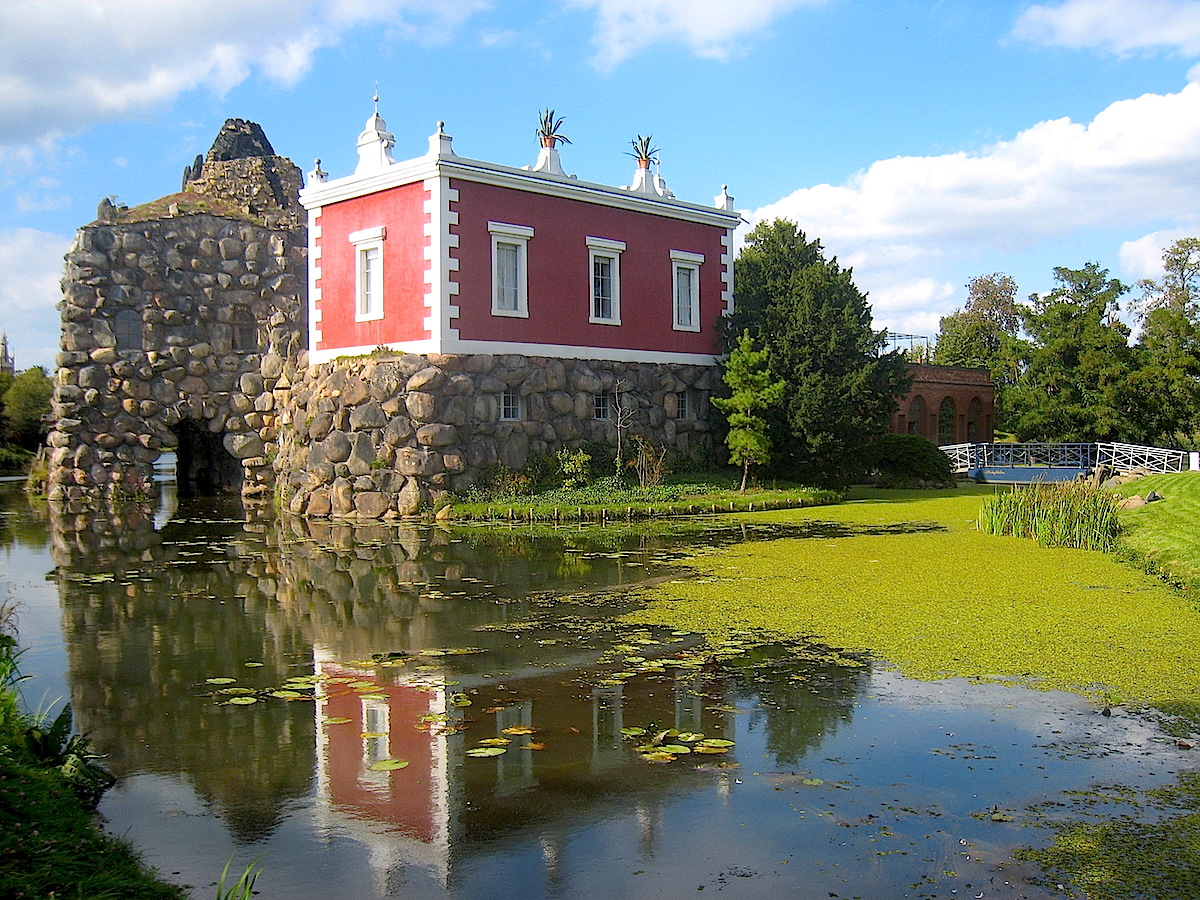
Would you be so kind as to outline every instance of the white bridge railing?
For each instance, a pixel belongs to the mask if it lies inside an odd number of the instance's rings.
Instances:
[[[950,458],[952,469],[957,473],[965,473],[972,469],[1003,466],[1035,467],[1042,466],[1089,469],[1107,466],[1121,473],[1141,469],[1155,473],[1183,472],[1196,467],[1196,454],[1185,451],[1120,443],[966,443],[940,446],[941,450]]]

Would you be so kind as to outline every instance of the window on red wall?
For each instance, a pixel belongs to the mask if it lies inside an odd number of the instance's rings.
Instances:
[[[595,237],[587,237],[592,278],[592,291],[589,321],[593,323],[621,325],[620,305],[620,255],[626,248],[626,243]]]
[[[528,317],[527,243],[534,233],[533,228],[505,223],[489,222],[488,227],[492,237],[492,314],[500,316]]]
[[[383,270],[384,262],[383,247],[385,228],[381,226],[351,233],[349,239],[355,248],[356,285],[355,316],[356,321],[380,320],[384,316],[383,294]]]
[[[673,329],[683,331],[700,331],[700,300],[699,296],[700,276],[700,267],[704,259],[703,255],[686,251],[672,250],[671,257],[673,272]]]

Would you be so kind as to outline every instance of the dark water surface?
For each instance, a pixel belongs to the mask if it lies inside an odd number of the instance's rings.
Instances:
[[[14,483],[0,484],[0,600],[19,601],[25,696],[33,707],[66,698],[120,780],[100,805],[111,831],[129,837],[152,865],[205,896],[231,854],[237,868],[261,858],[260,896],[271,898],[652,898],[712,892],[738,898],[1050,897],[1063,893],[1029,881],[1038,873],[1010,862],[1014,847],[1047,841],[1046,830],[1027,828],[1026,807],[1098,784],[1152,785],[1169,780],[1187,759],[1147,722],[1125,715],[1101,716],[1075,696],[1003,686],[911,681],[883,667],[806,644],[765,644],[748,636],[707,647],[696,635],[623,626],[615,617],[634,603],[625,590],[678,571],[678,555],[697,543],[767,539],[780,532],[720,522],[632,530],[323,525],[298,521],[246,523],[237,508],[168,503],[155,518],[129,514],[116,521],[56,520],[26,504]],[[667,728],[734,742],[726,754],[686,754],[669,763],[648,763],[635,748]],[[498,757],[471,757],[490,740],[506,749]],[[649,735],[627,738],[621,729],[646,728]]]

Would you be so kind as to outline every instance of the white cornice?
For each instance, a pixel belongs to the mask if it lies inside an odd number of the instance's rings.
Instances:
[[[453,339],[438,343],[431,340],[392,343],[384,346],[390,350],[419,354],[453,354],[458,355],[481,354],[515,354],[537,357],[665,364],[669,363],[708,366],[718,365],[723,357],[707,354],[594,347],[535,343]],[[309,365],[327,362],[337,358],[367,355],[379,350],[379,346],[361,346],[309,351]]]
[[[306,210],[438,176],[455,178],[629,210],[649,213],[726,228],[735,228],[740,222],[740,216],[735,212],[683,201],[634,194],[622,188],[582,181],[572,177],[555,175],[459,157],[437,157],[428,156],[400,162],[367,176],[352,175],[311,185],[300,192],[300,201]]]

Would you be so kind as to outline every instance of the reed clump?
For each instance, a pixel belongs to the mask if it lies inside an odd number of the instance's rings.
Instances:
[[[1038,483],[998,494],[985,500],[979,513],[978,524],[982,531],[996,535],[1010,535],[1033,539],[1042,547],[1057,546],[1093,550],[1110,551],[1115,548],[1121,528],[1118,512],[1118,497],[1087,482]]]

